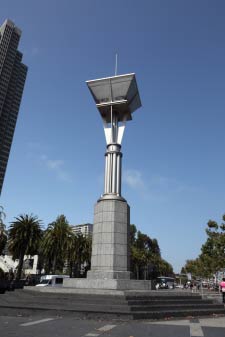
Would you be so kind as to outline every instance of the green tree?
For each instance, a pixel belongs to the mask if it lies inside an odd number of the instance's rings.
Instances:
[[[135,245],[137,233],[137,229],[135,225],[133,224],[131,224],[130,227],[130,245],[133,246]]]
[[[159,260],[158,258],[158,263],[157,267],[159,275],[168,276],[173,276],[174,274],[172,265],[165,260],[161,258]]]
[[[206,241],[202,246],[200,255],[194,260],[187,260],[185,265],[180,272],[190,272],[193,276],[200,277],[211,277],[219,270],[225,268],[225,225],[224,223],[225,219],[225,215],[222,216],[223,222],[219,225],[215,220],[209,220],[207,224],[206,231],[207,236]]]
[[[91,237],[89,236],[84,236],[81,234],[75,234],[71,235],[68,241],[68,247],[67,260],[69,267],[69,271],[70,277],[75,276],[80,277],[81,266],[84,265],[85,267],[85,273],[90,269],[91,261],[91,250],[92,244]]]
[[[137,279],[144,278],[144,279],[149,278],[154,278],[161,274],[161,275],[168,276],[173,275],[173,269],[171,265],[167,262],[161,258],[160,250],[157,239],[151,239],[148,235],[144,234],[137,230],[135,225],[130,225],[130,235],[131,257],[131,271],[133,272]]]
[[[90,269],[91,265],[91,261],[92,247],[92,238],[89,234],[89,236],[86,236],[85,239],[83,247],[83,263],[85,263],[86,272]]]
[[[131,246],[131,269],[134,274],[135,274],[137,279],[140,279],[141,270],[145,267],[147,263],[147,259],[146,255],[144,251],[139,249],[135,246]]]
[[[15,218],[15,221],[11,222],[8,235],[8,249],[12,255],[13,259],[19,259],[17,270],[16,279],[20,279],[22,271],[23,265],[24,255],[34,255],[37,253],[40,242],[42,235],[41,222],[36,216],[32,215],[24,214],[19,216]]]
[[[73,235],[72,229],[69,224],[65,216],[60,214],[55,221],[49,224],[47,229],[44,233],[44,235],[41,247],[42,248],[42,252],[45,258],[45,266],[46,272],[56,273],[56,271],[63,272],[63,268],[65,263],[65,261],[68,256],[68,245],[72,243],[70,239]]]
[[[201,250],[200,258],[205,267],[204,270],[204,276],[210,276],[214,274],[214,273],[222,268],[225,268],[225,230],[224,232],[225,227],[223,222],[220,226],[214,221],[209,220],[207,224],[206,232],[207,238],[206,242],[202,245]],[[223,216],[223,221],[225,218],[225,216]]]
[[[75,265],[77,261],[77,253],[78,239],[77,235],[74,234],[76,233],[70,233],[72,234],[68,236],[67,249],[66,255],[68,266],[70,278],[74,276],[74,271]]]
[[[199,258],[190,260],[192,259],[187,260],[184,267],[182,268],[181,273],[184,274],[191,273],[192,277],[194,278],[198,278],[202,276],[204,272],[203,269],[202,260]]]

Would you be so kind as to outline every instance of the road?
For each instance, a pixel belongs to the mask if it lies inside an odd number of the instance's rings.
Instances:
[[[0,337],[53,337],[96,337],[100,336],[109,337],[190,337],[192,336],[199,337],[203,336],[208,337],[225,337],[225,317],[206,318],[185,320],[165,321],[149,322],[151,321],[115,321],[87,320],[75,319],[71,317],[54,317],[38,316],[23,317],[0,316]]]

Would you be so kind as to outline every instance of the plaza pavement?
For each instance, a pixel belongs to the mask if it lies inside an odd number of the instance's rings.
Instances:
[[[192,319],[150,322],[151,321],[131,321],[95,320],[86,320],[75,319],[71,317],[46,317],[38,316],[22,317],[0,316],[0,337],[48,337],[52,336],[57,337],[111,337],[195,337],[225,337],[225,318],[223,317]]]

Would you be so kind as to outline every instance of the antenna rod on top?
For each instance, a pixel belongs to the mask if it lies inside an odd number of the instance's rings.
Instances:
[[[117,74],[117,56],[118,56],[116,52],[115,59],[115,77]]]

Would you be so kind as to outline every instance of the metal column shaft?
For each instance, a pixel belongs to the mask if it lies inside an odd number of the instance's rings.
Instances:
[[[104,194],[114,194],[118,196],[121,196],[121,160],[122,154],[120,151],[121,146],[118,144],[112,143],[107,146],[107,151],[105,154],[106,157],[105,161],[105,183]]]

